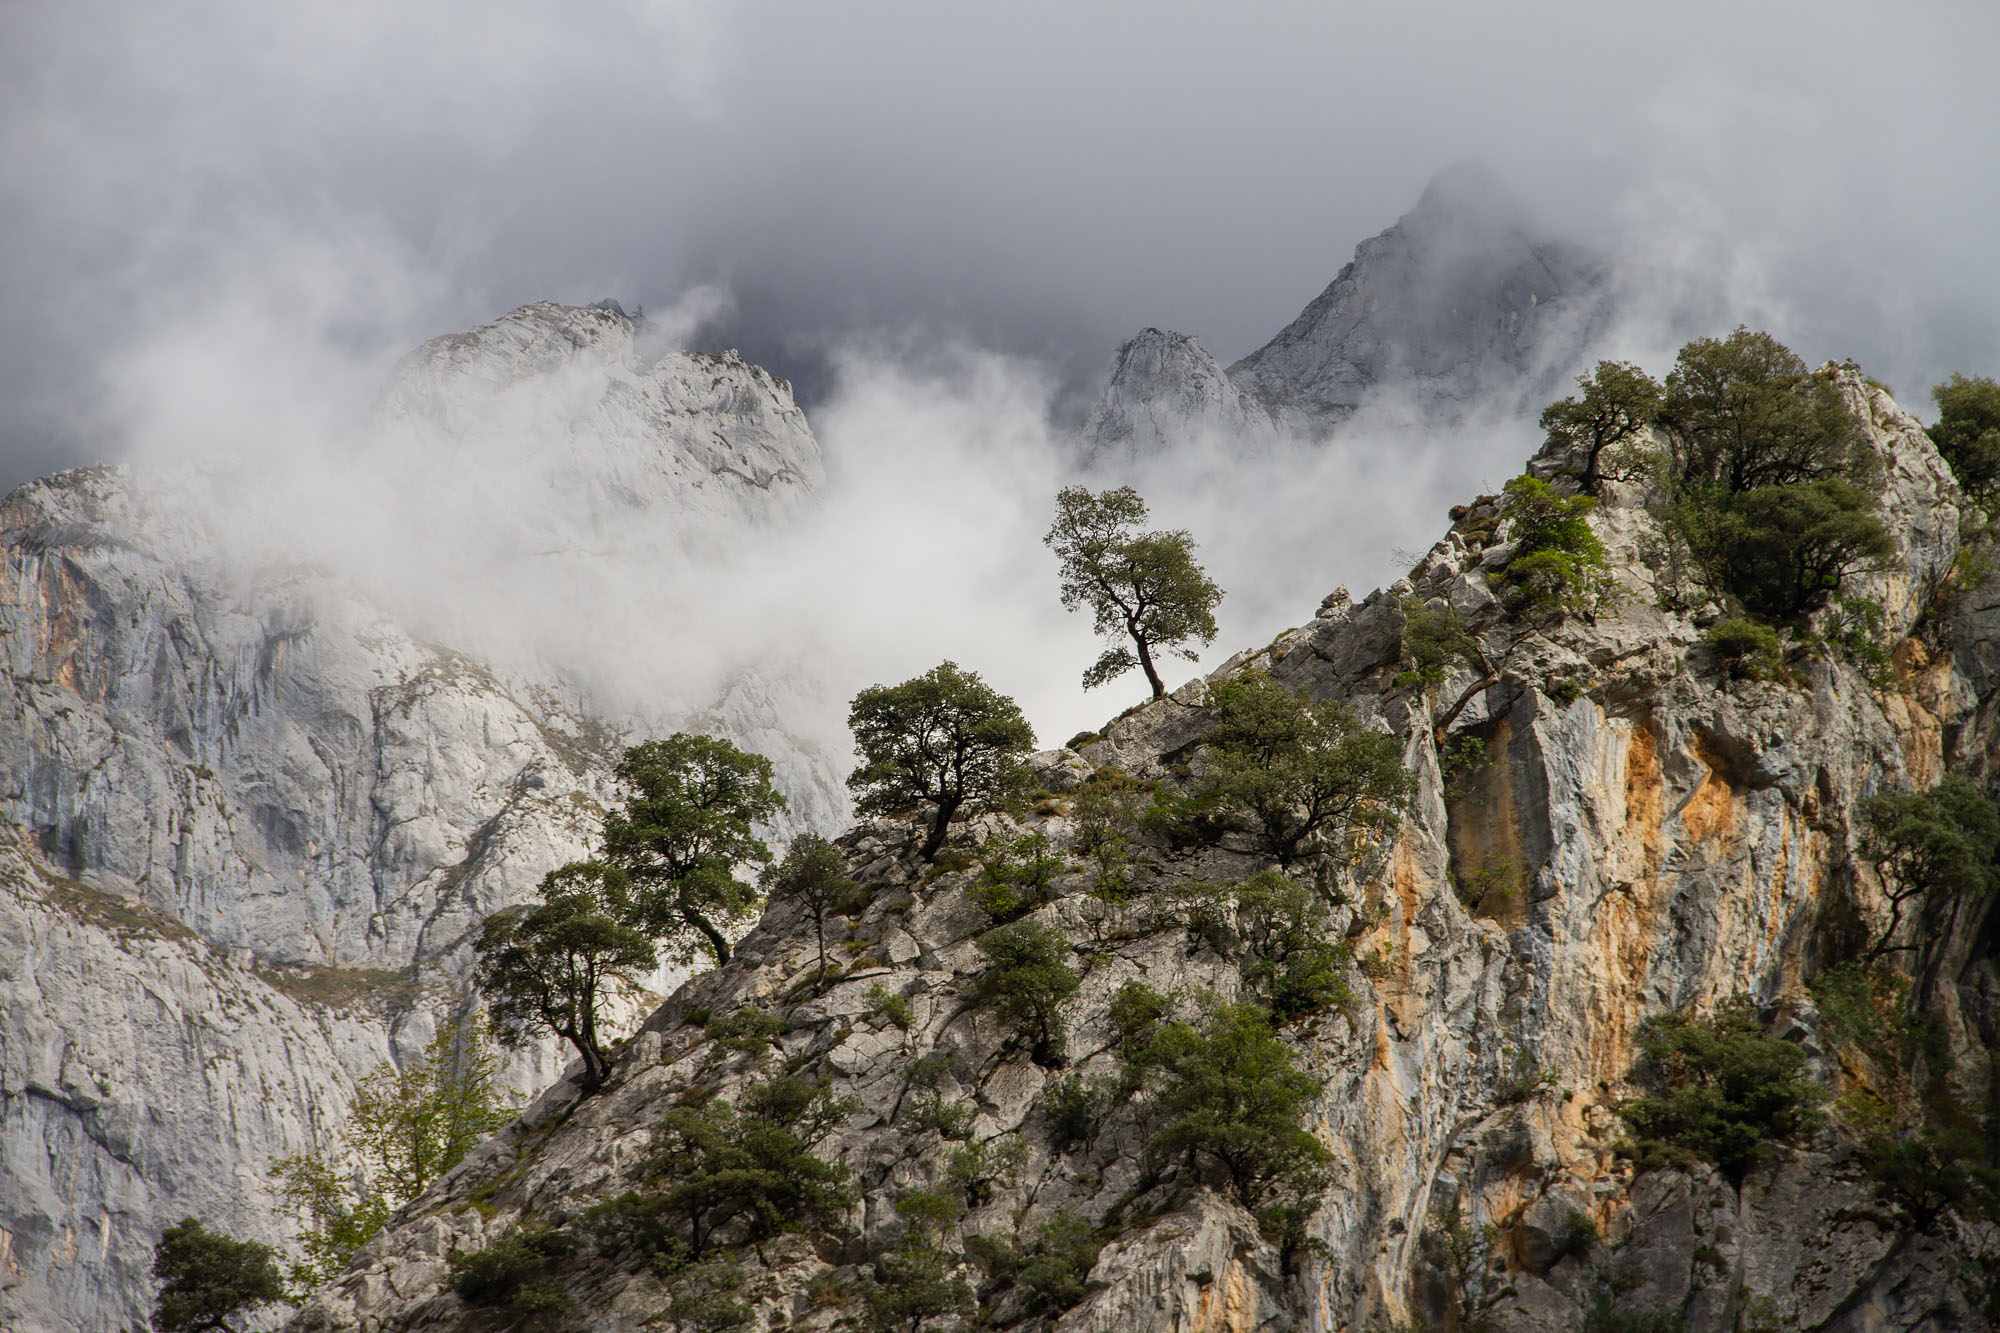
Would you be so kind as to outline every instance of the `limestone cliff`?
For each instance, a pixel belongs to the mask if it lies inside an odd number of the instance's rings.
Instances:
[[[1179,1013],[1244,990],[1244,972],[1171,910],[1177,884],[1239,880],[1264,863],[1239,836],[1192,850],[1141,838],[1127,894],[1091,893],[1096,874],[1072,858],[1034,918],[1068,938],[1083,987],[1070,1003],[1067,1069],[1038,1066],[973,996],[989,917],[970,896],[969,855],[1028,829],[1075,849],[1077,784],[1092,772],[1172,784],[1201,762],[1208,684],[1199,681],[1034,764],[1047,791],[1032,810],[969,817],[934,869],[915,860],[916,824],[882,819],[840,839],[868,903],[830,925],[836,980],[816,995],[813,927],[794,905],[774,905],[727,968],[691,980],[627,1044],[608,1087],[588,1099],[563,1082],[400,1217],[294,1324],[310,1332],[484,1327],[448,1286],[448,1260],[528,1227],[571,1227],[582,1239],[559,1279],[580,1310],[564,1326],[609,1330],[666,1323],[667,1287],[645,1260],[592,1250],[585,1210],[630,1188],[662,1115],[711,1093],[733,1098],[770,1068],[829,1079],[855,1106],[819,1149],[851,1170],[860,1195],[841,1228],[744,1250],[754,1328],[832,1329],[860,1319],[881,1258],[914,1224],[892,1206],[907,1190],[948,1185],[967,1148],[1002,1164],[958,1198],[957,1236],[1024,1237],[1064,1208],[1104,1228],[1079,1301],[1043,1321],[1070,1331],[1389,1329],[1460,1306],[1499,1329],[1575,1330],[1601,1297],[1634,1318],[1682,1319],[1697,1333],[1740,1327],[1834,1330],[1984,1328],[1964,1263],[1992,1240],[1946,1228],[1914,1234],[1887,1219],[1837,1135],[1788,1151],[1737,1186],[1708,1169],[1635,1171],[1612,1150],[1642,1018],[1673,1008],[1751,996],[1828,1079],[1838,1076],[1807,992],[1825,907],[1842,894],[1877,915],[1879,886],[1855,857],[1854,803],[1873,791],[1932,780],[1947,766],[1984,773],[1993,743],[1992,585],[1955,604],[1937,598],[1958,551],[1958,493],[1919,427],[1879,390],[1846,373],[1840,387],[1883,463],[1898,558],[1865,583],[1897,644],[1895,678],[1878,686],[1834,656],[1815,657],[1789,682],[1733,681],[1707,658],[1694,615],[1666,596],[1658,528],[1638,487],[1611,485],[1593,523],[1610,552],[1620,596],[1605,614],[1528,635],[1439,747],[1433,701],[1400,675],[1406,598],[1445,599],[1489,642],[1515,634],[1487,584],[1508,535],[1479,504],[1399,584],[1355,604],[1336,594],[1315,619],[1216,673],[1259,668],[1318,697],[1343,699],[1399,740],[1420,792],[1401,829],[1342,873],[1328,936],[1352,944],[1354,1004],[1287,1034],[1316,1087],[1311,1128],[1330,1153],[1331,1178],[1297,1243],[1282,1249],[1210,1176],[1143,1162],[1144,1130],[1129,1102],[1099,1101],[1094,1122],[1057,1130],[1061,1079],[1114,1082],[1120,1063],[1110,997],[1131,979],[1174,994]],[[1970,1087],[1989,1078],[1991,970],[1961,949],[1953,1037]],[[1029,1319],[1019,1283],[986,1278],[984,1317],[1005,1326]],[[754,1008],[776,1019],[765,1054],[711,1024]],[[1481,1252],[1453,1267],[1432,1243],[1456,1217]],[[1490,763],[1465,765],[1467,737],[1480,738]],[[1509,869],[1510,893],[1479,878],[1494,865]],[[1463,672],[1436,687],[1446,700],[1474,680]]]
[[[413,598],[388,606],[331,544],[289,539],[287,524],[310,525],[314,497],[238,469],[212,466],[71,471],[21,487],[0,505],[0,818],[9,827],[0,918],[0,1326],[89,1331],[145,1324],[151,1250],[162,1226],[194,1213],[257,1239],[287,1236],[266,1171],[272,1158],[329,1144],[360,1074],[422,1050],[438,1015],[464,1003],[469,930],[591,846],[621,736],[681,719],[608,711],[557,660],[493,662],[446,645]],[[419,349],[390,382],[367,455],[342,466],[392,468],[372,499],[386,532],[463,505],[492,505],[484,530],[497,548],[590,555],[642,527],[677,549],[785,518],[810,502],[821,475],[818,447],[783,383],[737,359],[640,352],[642,329],[618,313],[542,304]],[[768,752],[782,750],[765,719],[784,679],[737,679],[701,708],[701,721]],[[845,808],[834,756],[780,753],[801,817],[830,822]],[[532,1051],[509,1070],[518,1091],[538,1090],[558,1073],[548,1051]],[[296,507],[264,513],[274,494]]]

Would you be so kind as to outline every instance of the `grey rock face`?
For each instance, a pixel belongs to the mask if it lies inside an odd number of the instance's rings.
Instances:
[[[1267,344],[1222,371],[1191,337],[1148,330],[1121,348],[1109,386],[1084,427],[1085,449],[1143,451],[1168,443],[1261,436],[1276,428],[1309,438],[1327,435],[1373,397],[1387,394],[1416,416],[1450,421],[1477,406],[1511,412],[1555,397],[1610,319],[1613,299],[1606,264],[1582,247],[1555,238],[1529,219],[1518,202],[1488,168],[1468,162],[1439,173],[1411,211],[1386,231],[1361,243],[1330,285]]]
[[[1330,1182],[1291,1261],[1257,1220],[1183,1164],[1146,1175],[1144,1100],[1102,1106],[1088,1144],[1057,1143],[1044,1100],[1064,1076],[1107,1087],[1120,1069],[1109,999],[1128,980],[1173,991],[1176,1015],[1246,987],[1238,960],[1193,936],[1173,905],[1176,885],[1237,881],[1264,863],[1239,833],[1197,850],[1137,836],[1125,893],[1098,897],[1092,864],[1077,854],[1035,917],[1068,937],[1083,987],[1068,1007],[1068,1067],[1040,1068],[971,995],[988,918],[967,893],[979,873],[917,864],[917,820],[868,823],[840,840],[869,903],[829,926],[845,972],[815,996],[813,925],[795,905],[774,904],[728,968],[695,979],[655,1014],[598,1097],[562,1084],[400,1219],[295,1324],[308,1333],[452,1328],[469,1312],[446,1288],[449,1261],[526,1223],[560,1225],[625,1188],[661,1114],[697,1089],[730,1098],[771,1067],[828,1078],[859,1107],[819,1148],[851,1169],[860,1190],[846,1240],[786,1241],[737,1256],[762,1281],[750,1298],[765,1325],[828,1330],[859,1314],[875,1256],[901,1236],[896,1197],[946,1182],[957,1145],[911,1114],[911,1062],[942,1056],[944,1098],[963,1107],[970,1144],[1024,1154],[964,1216],[965,1233],[1022,1237],[1060,1208],[1112,1224],[1082,1299],[1052,1323],[1071,1332],[1387,1328],[1473,1306],[1505,1331],[1576,1330],[1600,1300],[1685,1321],[1692,1333],[1758,1326],[1848,1332],[1980,1327],[1963,1260],[1994,1245],[1973,1232],[1896,1237],[1842,1140],[1832,1134],[1732,1183],[1704,1171],[1638,1173],[1614,1151],[1641,1021],[1659,1011],[1746,996],[1782,1013],[1826,1079],[1840,1078],[1818,1037],[1807,978],[1825,901],[1850,889],[1865,919],[1885,914],[1878,883],[1853,854],[1854,803],[1870,793],[1987,760],[1997,742],[1979,681],[1911,638],[1957,553],[1956,491],[1917,423],[1851,373],[1840,382],[1886,468],[1883,508],[1903,561],[1859,590],[1883,606],[1904,669],[1881,689],[1836,658],[1808,662],[1796,683],[1730,681],[1705,661],[1696,624],[1676,603],[1646,495],[1611,486],[1593,519],[1622,595],[1601,615],[1522,634],[1493,600],[1468,596],[1505,524],[1455,528],[1390,594],[1330,598],[1319,617],[1217,673],[1255,667],[1319,697],[1341,698],[1400,741],[1420,789],[1402,829],[1336,872],[1330,935],[1354,948],[1353,1005],[1284,1034],[1319,1088],[1311,1125],[1329,1151]],[[1433,723],[1473,678],[1398,684],[1403,597],[1452,600],[1505,667],[1439,746]],[[1200,759],[1205,681],[1113,721],[1077,762],[1170,783]],[[563,1275],[583,1329],[624,1329],[661,1314],[670,1296],[656,1270],[615,1253],[585,1259]],[[711,1042],[691,1019],[755,1006],[788,1019],[766,1063]],[[990,811],[964,821],[953,851],[1036,830],[1075,854],[1077,828],[1058,800],[1020,822]],[[1984,1087],[1991,1055],[1974,1039],[1959,1046],[1968,1086]],[[1453,1216],[1471,1250],[1458,1272],[1435,1256]],[[1979,1032],[1988,973],[1973,969],[1963,1029]],[[989,1290],[988,1313],[1005,1323],[1022,1308],[1004,1284]],[[1455,740],[1479,737],[1490,762],[1468,769]],[[1991,618],[1974,609],[1949,628],[1961,643]],[[1507,894],[1474,886],[1497,865],[1513,877]],[[881,991],[903,998],[908,1024],[890,1021]]]
[[[22,487],[0,504],[0,820],[13,831],[0,855],[0,987],[0,1326],[81,1332],[145,1324],[151,1249],[162,1227],[190,1214],[264,1241],[288,1235],[267,1171],[272,1158],[326,1145],[361,1076],[385,1060],[418,1054],[440,1014],[462,1004],[473,932],[485,914],[526,898],[547,870],[590,851],[620,743],[629,732],[696,720],[607,714],[554,666],[500,666],[439,644],[430,628],[384,608],[310,549],[287,552],[281,520],[256,536],[264,559],[242,564],[245,484],[226,472],[97,469],[62,474]],[[731,529],[780,521],[808,502],[821,476],[818,448],[783,383],[732,358],[639,354],[640,330],[615,312],[540,305],[419,349],[385,391],[375,447],[392,455],[382,509],[490,505],[498,542],[585,559],[645,528],[684,556]],[[774,754],[806,821],[844,818],[839,757],[788,749],[773,712],[797,685],[782,676],[735,680],[697,721]],[[561,1071],[552,1049],[519,1056],[508,1071],[518,1091],[540,1089]]]

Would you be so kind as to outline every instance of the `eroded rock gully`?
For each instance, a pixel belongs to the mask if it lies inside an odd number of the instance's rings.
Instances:
[[[1081,1301],[1054,1322],[1073,1332],[1397,1328],[1440,1317],[1455,1296],[1422,1241],[1457,1217],[1471,1235],[1488,1226],[1496,1266],[1480,1283],[1492,1329],[1581,1329],[1594,1303],[1685,1318],[1696,1333],[1739,1327],[1842,1330],[1986,1327],[1960,1264],[1991,1238],[1896,1232],[1836,1137],[1790,1152],[1737,1187],[1708,1170],[1635,1172],[1611,1150],[1642,1018],[1748,995],[1832,1077],[1807,989],[1823,905],[1838,891],[1874,911],[1880,889],[1852,855],[1854,802],[1875,791],[1989,766],[1995,589],[1937,601],[1958,550],[1957,491],[1919,427],[1878,390],[1845,373],[1841,386],[1883,460],[1898,561],[1859,584],[1904,644],[1894,681],[1879,688],[1835,657],[1809,661],[1794,683],[1730,681],[1705,658],[1696,621],[1661,597],[1657,530],[1637,489],[1610,484],[1595,522],[1622,595],[1594,623],[1574,619],[1518,644],[1497,684],[1461,713],[1442,755],[1431,722],[1441,706],[1396,683],[1405,598],[1445,598],[1483,633],[1502,623],[1481,569],[1490,530],[1455,529],[1399,584],[1356,604],[1336,593],[1314,621],[1226,664],[1347,702],[1402,740],[1419,792],[1401,831],[1349,878],[1329,929],[1354,945],[1356,1004],[1294,1033],[1297,1058],[1319,1085],[1312,1128],[1331,1152],[1332,1179],[1291,1269],[1249,1213],[1196,1178],[1144,1197],[1138,1125],[1113,1114],[1087,1149],[1054,1145],[1043,1099],[1056,1078],[1115,1071],[1108,999],[1128,979],[1192,997],[1239,993],[1240,972],[1155,911],[1176,881],[1240,879],[1263,864],[1239,841],[1184,854],[1142,843],[1132,898],[1101,902],[1074,868],[1039,915],[1079,949],[1068,1070],[1037,1068],[969,998],[988,917],[966,896],[976,869],[927,870],[914,859],[915,825],[878,820],[840,840],[870,905],[835,926],[839,979],[812,995],[813,930],[796,908],[774,905],[727,968],[693,979],[644,1025],[599,1096],[561,1083],[402,1216],[295,1323],[310,1333],[479,1326],[448,1286],[448,1260],[525,1224],[559,1225],[626,1187],[663,1108],[692,1085],[734,1096],[757,1062],[710,1043],[697,1019],[757,1005],[788,1020],[770,1061],[833,1083],[860,1106],[821,1148],[851,1168],[860,1192],[846,1241],[783,1240],[761,1251],[752,1295],[762,1327],[831,1328],[860,1317],[872,1259],[898,1235],[897,1195],[941,1180],[951,1142],[909,1123],[907,1070],[921,1056],[948,1057],[948,1091],[973,1113],[971,1141],[1016,1141],[1026,1158],[963,1222],[966,1233],[1023,1234],[1059,1209],[1118,1220]],[[1076,833],[1062,792],[1093,767],[1162,779],[1184,770],[1207,724],[1202,680],[1113,722],[1099,739],[1037,761],[1054,794],[1024,815],[977,814],[953,834],[952,852],[1035,831],[1065,847]],[[661,1320],[668,1293],[645,1266],[596,1261],[568,1273],[579,1328],[632,1329]],[[1954,1037],[1968,1084],[1987,1080],[1990,973],[1961,948],[1963,1014]],[[1470,773],[1452,754],[1471,736],[1487,750]],[[882,989],[908,1002],[907,1028],[883,1011]],[[1434,693],[1447,702],[1475,678],[1461,671]],[[1574,1216],[1588,1217],[1597,1238],[1577,1243]],[[1489,863],[1508,875],[1466,892]],[[1005,1322],[1012,1307],[1001,1294],[985,1314]]]

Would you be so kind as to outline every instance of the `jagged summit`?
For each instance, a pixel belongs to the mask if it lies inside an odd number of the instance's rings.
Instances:
[[[1512,409],[1546,396],[1585,355],[1591,337],[1609,318],[1608,267],[1601,258],[1540,228],[1497,174],[1483,164],[1467,161],[1439,172],[1416,205],[1393,226],[1360,244],[1329,286],[1272,340],[1215,377],[1211,362],[1163,360],[1145,376],[1129,373],[1130,349],[1147,335],[1124,347],[1103,400],[1085,427],[1087,447],[1142,449],[1157,440],[1187,440],[1242,423],[1256,430],[1269,422],[1308,437],[1325,436],[1375,394],[1401,394],[1423,415],[1454,417],[1485,402]]]
[[[1147,453],[1192,432],[1231,440],[1270,426],[1269,414],[1248,400],[1198,339],[1176,332],[1147,327],[1120,347],[1109,384],[1086,422],[1084,432],[1092,450]]]

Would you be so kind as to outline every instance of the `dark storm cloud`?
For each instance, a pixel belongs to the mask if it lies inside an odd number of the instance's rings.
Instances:
[[[0,18],[0,298],[6,308],[0,412],[10,478],[64,453],[117,449],[93,413],[105,358],[234,284],[272,284],[263,299],[361,352],[380,353],[537,296],[665,301],[697,282],[726,285],[736,309],[711,335],[799,372],[853,331],[965,339],[1052,362],[1070,386],[1104,365],[1117,340],[1147,323],[1196,331],[1225,360],[1252,349],[1326,283],[1360,238],[1392,222],[1438,166],[1471,154],[1492,162],[1548,222],[1634,257],[1694,269],[1754,298],[1810,356],[1854,354],[1907,390],[1944,369],[2000,363],[2000,269],[1989,240],[2000,199],[1989,143],[2000,101],[1988,68],[2000,25],[1986,4],[1905,6],[1892,18],[1865,4],[1096,6],[562,4],[516,0],[280,6],[212,3],[9,5]],[[291,290],[286,248],[346,257],[306,282],[361,283],[359,298]]]

